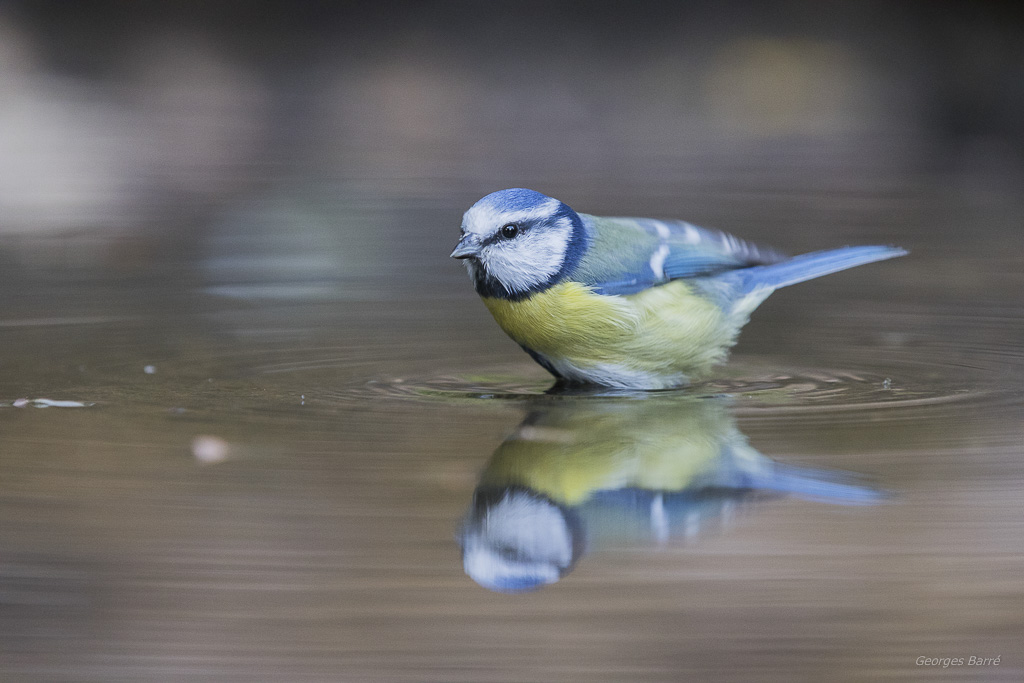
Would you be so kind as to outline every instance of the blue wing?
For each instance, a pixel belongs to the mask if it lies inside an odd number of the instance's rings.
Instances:
[[[597,293],[608,295],[631,294],[675,279],[705,277],[739,269],[785,261],[788,257],[773,250],[757,246],[724,233],[697,227],[685,222],[635,218],[607,218],[580,214],[591,238],[590,247],[572,276],[574,280],[592,286]]]
[[[700,278],[701,287],[724,304],[756,291],[768,291],[868,263],[905,255],[905,249],[887,246],[853,246],[790,257],[771,249],[758,246],[721,232],[700,228],[684,222],[636,218],[606,218],[581,214],[591,240],[590,247],[571,276],[574,280],[593,287],[595,292],[606,295],[628,295],[675,279]]]

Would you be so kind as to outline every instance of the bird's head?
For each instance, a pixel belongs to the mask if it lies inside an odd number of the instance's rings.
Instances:
[[[584,550],[584,534],[579,517],[573,512],[525,488],[481,490],[475,492],[473,505],[464,520],[457,539],[462,549],[464,571],[477,583],[493,591],[511,593],[530,591],[555,582],[571,571]]]
[[[575,266],[581,256],[585,238],[582,220],[571,208],[558,200],[528,189],[506,189],[484,196],[463,215],[461,239],[450,257],[464,260],[480,295],[510,299],[522,299],[555,283]]]

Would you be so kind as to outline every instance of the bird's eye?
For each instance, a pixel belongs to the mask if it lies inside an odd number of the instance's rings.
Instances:
[[[511,239],[515,237],[519,234],[520,229],[518,225],[513,223],[509,223],[502,226],[501,231],[501,235],[506,239]]]

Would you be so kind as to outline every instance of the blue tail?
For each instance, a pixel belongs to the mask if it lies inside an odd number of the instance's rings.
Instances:
[[[782,262],[774,264],[747,268],[730,272],[729,276],[737,278],[742,292],[752,292],[762,289],[771,290],[805,281],[864,264],[906,255],[907,251],[899,247],[883,246],[856,246],[803,254]]]

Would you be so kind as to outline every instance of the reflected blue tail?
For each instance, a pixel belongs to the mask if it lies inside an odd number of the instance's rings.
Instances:
[[[844,472],[833,472],[787,465],[775,462],[769,470],[757,476],[752,483],[754,488],[786,494],[801,498],[834,504],[857,505],[868,505],[877,504],[886,500],[886,495],[879,490],[857,484],[855,475]]]

